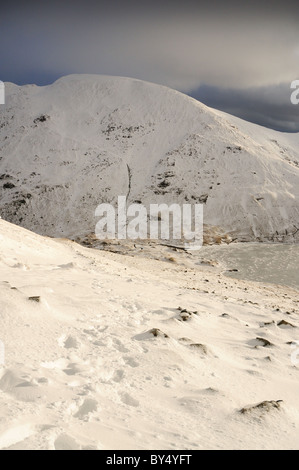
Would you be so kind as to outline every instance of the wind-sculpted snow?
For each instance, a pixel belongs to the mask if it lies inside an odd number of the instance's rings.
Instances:
[[[298,449],[299,414],[298,410],[299,348],[298,292],[288,287],[227,278],[216,258],[199,261],[198,256],[157,244],[152,246],[152,257],[146,257],[138,246],[133,256],[85,248],[69,240],[55,240],[40,236],[0,219],[0,339],[5,347],[5,356],[0,368],[0,449],[20,450],[115,449],[189,449]]]
[[[6,104],[0,106],[0,211],[2,218],[39,233],[54,236],[80,237],[93,233],[97,222],[94,215],[96,207],[103,202],[115,204],[119,195],[128,195],[128,203],[138,202],[147,206],[152,203],[204,203],[204,221],[206,228],[212,226],[238,240],[299,241],[299,170],[298,135],[288,135],[260,127],[211,109],[184,95],[168,88],[132,79],[89,75],[70,75],[47,87],[6,85]]]

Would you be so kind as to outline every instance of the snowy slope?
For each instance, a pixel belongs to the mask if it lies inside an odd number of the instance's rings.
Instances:
[[[298,449],[299,410],[298,405],[298,349],[293,349],[290,343],[298,338],[298,303],[296,293],[287,287],[261,285],[225,278],[215,267],[199,265],[189,266],[184,253],[175,253],[176,262],[168,260],[161,251],[159,260],[133,257],[84,248],[70,241],[45,238],[0,220],[0,287],[1,309],[0,340],[5,344],[5,362],[0,368],[0,449]]]
[[[156,202],[196,202],[206,200],[204,210],[205,224],[220,227],[222,231],[239,240],[263,239],[290,241],[298,240],[299,213],[298,209],[299,183],[299,136],[280,133],[257,126],[209,108],[185,95],[168,88],[132,79],[90,75],[72,75],[60,79],[50,86],[42,87],[31,85],[21,87],[6,83],[6,104],[0,107],[0,207],[2,218],[42,234],[73,237],[94,232],[96,221],[94,211],[100,202],[116,202],[117,195],[128,195],[128,203],[139,201],[146,205]]]

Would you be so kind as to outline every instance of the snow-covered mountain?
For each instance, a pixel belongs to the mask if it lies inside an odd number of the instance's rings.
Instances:
[[[87,249],[64,237],[91,239],[96,226],[95,210],[100,202],[116,202],[118,195],[126,195],[129,203],[180,202],[203,202],[206,228],[208,232],[242,240],[265,240],[298,241],[299,135],[274,132],[211,109],[174,90],[132,79],[81,75],[62,78],[48,87],[6,85],[6,104],[0,108],[0,216],[16,225],[0,219],[0,449],[297,449],[299,420],[298,401],[298,295],[296,277],[297,245],[236,244],[205,247],[195,255],[168,244],[123,241],[108,244],[108,251]],[[32,232],[63,238],[51,239]],[[265,280],[285,285],[262,284]],[[242,280],[228,277],[236,272]],[[267,270],[259,269],[264,258]],[[273,277],[266,273],[271,269],[277,271]],[[245,262],[242,250],[246,246]]]
[[[54,236],[76,237],[94,232],[96,221],[94,214],[96,207],[102,202],[116,203],[117,195],[128,195],[128,203],[138,201],[146,205],[157,202],[204,202],[204,224],[213,226],[239,240],[267,239],[285,241],[297,241],[299,236],[299,165],[299,134],[290,135],[263,128],[209,108],[189,97],[168,88],[133,79],[88,75],[72,75],[60,79],[50,86],[41,87],[30,85],[21,87],[6,83],[6,104],[0,107],[0,211],[2,218],[39,233]]]

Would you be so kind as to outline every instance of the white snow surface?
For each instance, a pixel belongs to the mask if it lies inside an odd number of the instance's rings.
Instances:
[[[258,241],[299,242],[299,134],[285,134],[261,127],[209,108],[187,96],[165,87],[133,79],[92,75],[70,75],[46,87],[6,85],[6,104],[0,106],[0,305],[0,449],[152,449],[186,450],[197,449],[298,449],[299,412],[298,403],[299,353],[298,283],[296,275],[297,245],[257,244]],[[115,204],[119,195],[126,195],[128,203],[195,203],[204,200],[205,231],[219,239],[256,242],[207,247],[198,253],[190,253],[152,241],[129,241],[102,243],[94,238],[96,208],[102,201]],[[78,244],[68,238],[79,240],[89,248]]]
[[[0,219],[0,280],[1,318],[0,339],[5,347],[5,361],[0,367],[0,449],[231,449],[298,449],[299,412],[298,405],[298,350],[291,343],[298,339],[298,292],[284,286],[241,281],[225,277],[213,262],[194,263],[191,255],[164,247],[155,246],[155,259],[84,248],[69,240],[46,238]]]
[[[133,79],[92,75],[72,75],[62,78],[51,85],[42,87],[30,85],[20,87],[6,82],[6,104],[0,107],[0,211],[2,218],[44,235],[75,237],[93,233],[97,222],[94,215],[96,207],[102,202],[116,203],[118,195],[128,195],[128,203],[139,201],[146,205],[157,202],[196,202],[207,198],[204,208],[204,221],[206,225],[216,226],[239,241],[271,240],[292,242],[298,240],[299,158],[298,146],[299,135],[282,133],[261,127],[209,108],[186,95],[165,87]]]

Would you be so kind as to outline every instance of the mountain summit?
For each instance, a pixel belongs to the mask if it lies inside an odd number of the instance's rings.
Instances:
[[[115,204],[119,195],[126,195],[128,203],[139,202],[146,206],[152,203],[204,203],[204,224],[215,227],[239,241],[261,240],[298,241],[299,235],[299,135],[282,133],[264,128],[212,109],[185,95],[169,88],[134,79],[92,75],[72,75],[62,78],[51,85],[42,87],[30,85],[20,87],[6,82],[6,104],[0,106],[0,214],[4,219],[39,233],[54,236],[76,237],[94,232],[96,223],[95,210],[102,201]]]

